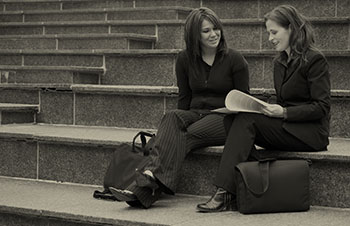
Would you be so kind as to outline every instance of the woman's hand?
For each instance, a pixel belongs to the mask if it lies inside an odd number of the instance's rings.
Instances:
[[[283,111],[283,107],[277,104],[271,104],[267,106],[263,106],[262,109],[264,115],[271,117],[279,118],[283,118],[284,116]]]

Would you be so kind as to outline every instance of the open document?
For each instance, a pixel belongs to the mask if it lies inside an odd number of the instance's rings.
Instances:
[[[225,105],[226,107],[213,110],[214,112],[225,113],[249,112],[258,113],[262,114],[262,110],[261,110],[263,106],[268,106],[269,104],[252,96],[242,92],[238,90],[231,90],[227,95],[225,101]]]

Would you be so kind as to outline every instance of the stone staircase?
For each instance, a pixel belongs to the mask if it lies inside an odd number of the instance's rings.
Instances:
[[[272,87],[272,58],[275,53],[268,44],[262,16],[274,6],[289,2],[281,0],[191,0],[187,1],[171,0],[0,0],[0,156],[0,219],[0,225],[44,225],[49,223],[56,225],[200,225],[258,225],[262,222],[271,225],[346,225],[350,218],[350,82],[348,78],[350,69],[350,0],[338,1],[296,0],[291,3],[311,19],[319,46],[325,54],[330,64],[332,89],[331,143],[327,152],[311,153],[286,153],[275,151],[260,151],[261,156],[277,156],[281,158],[307,158],[312,160],[311,173],[311,211],[304,213],[274,214],[250,216],[244,216],[237,213],[200,214],[195,212],[195,204],[206,199],[213,191],[212,181],[219,163],[222,147],[211,147],[195,151],[186,158],[181,174],[183,178],[178,186],[179,196],[169,197],[156,203],[152,210],[132,210],[122,203],[100,201],[92,199],[92,193],[95,188],[101,189],[104,174],[114,150],[123,143],[130,143],[134,135],[140,130],[155,131],[163,114],[167,111],[176,108],[177,89],[174,65],[177,53],[184,47],[183,32],[184,19],[193,7],[206,6],[211,8],[222,18],[226,38],[230,47],[240,50],[249,62],[252,95],[269,100],[275,99]]]

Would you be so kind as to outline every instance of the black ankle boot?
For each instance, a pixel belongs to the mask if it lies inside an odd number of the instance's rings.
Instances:
[[[228,210],[236,210],[236,199],[234,195],[228,192],[223,189],[219,188],[216,192],[206,203],[198,204],[197,206],[197,210],[201,212],[218,212]]]

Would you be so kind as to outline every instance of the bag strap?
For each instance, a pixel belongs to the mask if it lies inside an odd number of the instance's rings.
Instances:
[[[135,143],[136,139],[140,136],[141,143],[142,147],[142,150],[145,151],[144,148],[145,147],[147,143],[146,136],[151,137],[155,136],[156,135],[148,132],[142,131],[141,131],[139,132],[134,136],[132,144],[132,149],[135,153],[136,149],[135,151]]]
[[[243,173],[241,173],[243,180],[246,186],[250,192],[257,196],[261,196],[262,195],[268,190],[269,186],[269,174],[270,162],[277,160],[272,158],[266,158],[268,159],[263,159],[258,161],[258,164],[261,177],[262,185],[262,191],[254,190],[249,184],[245,174]]]

